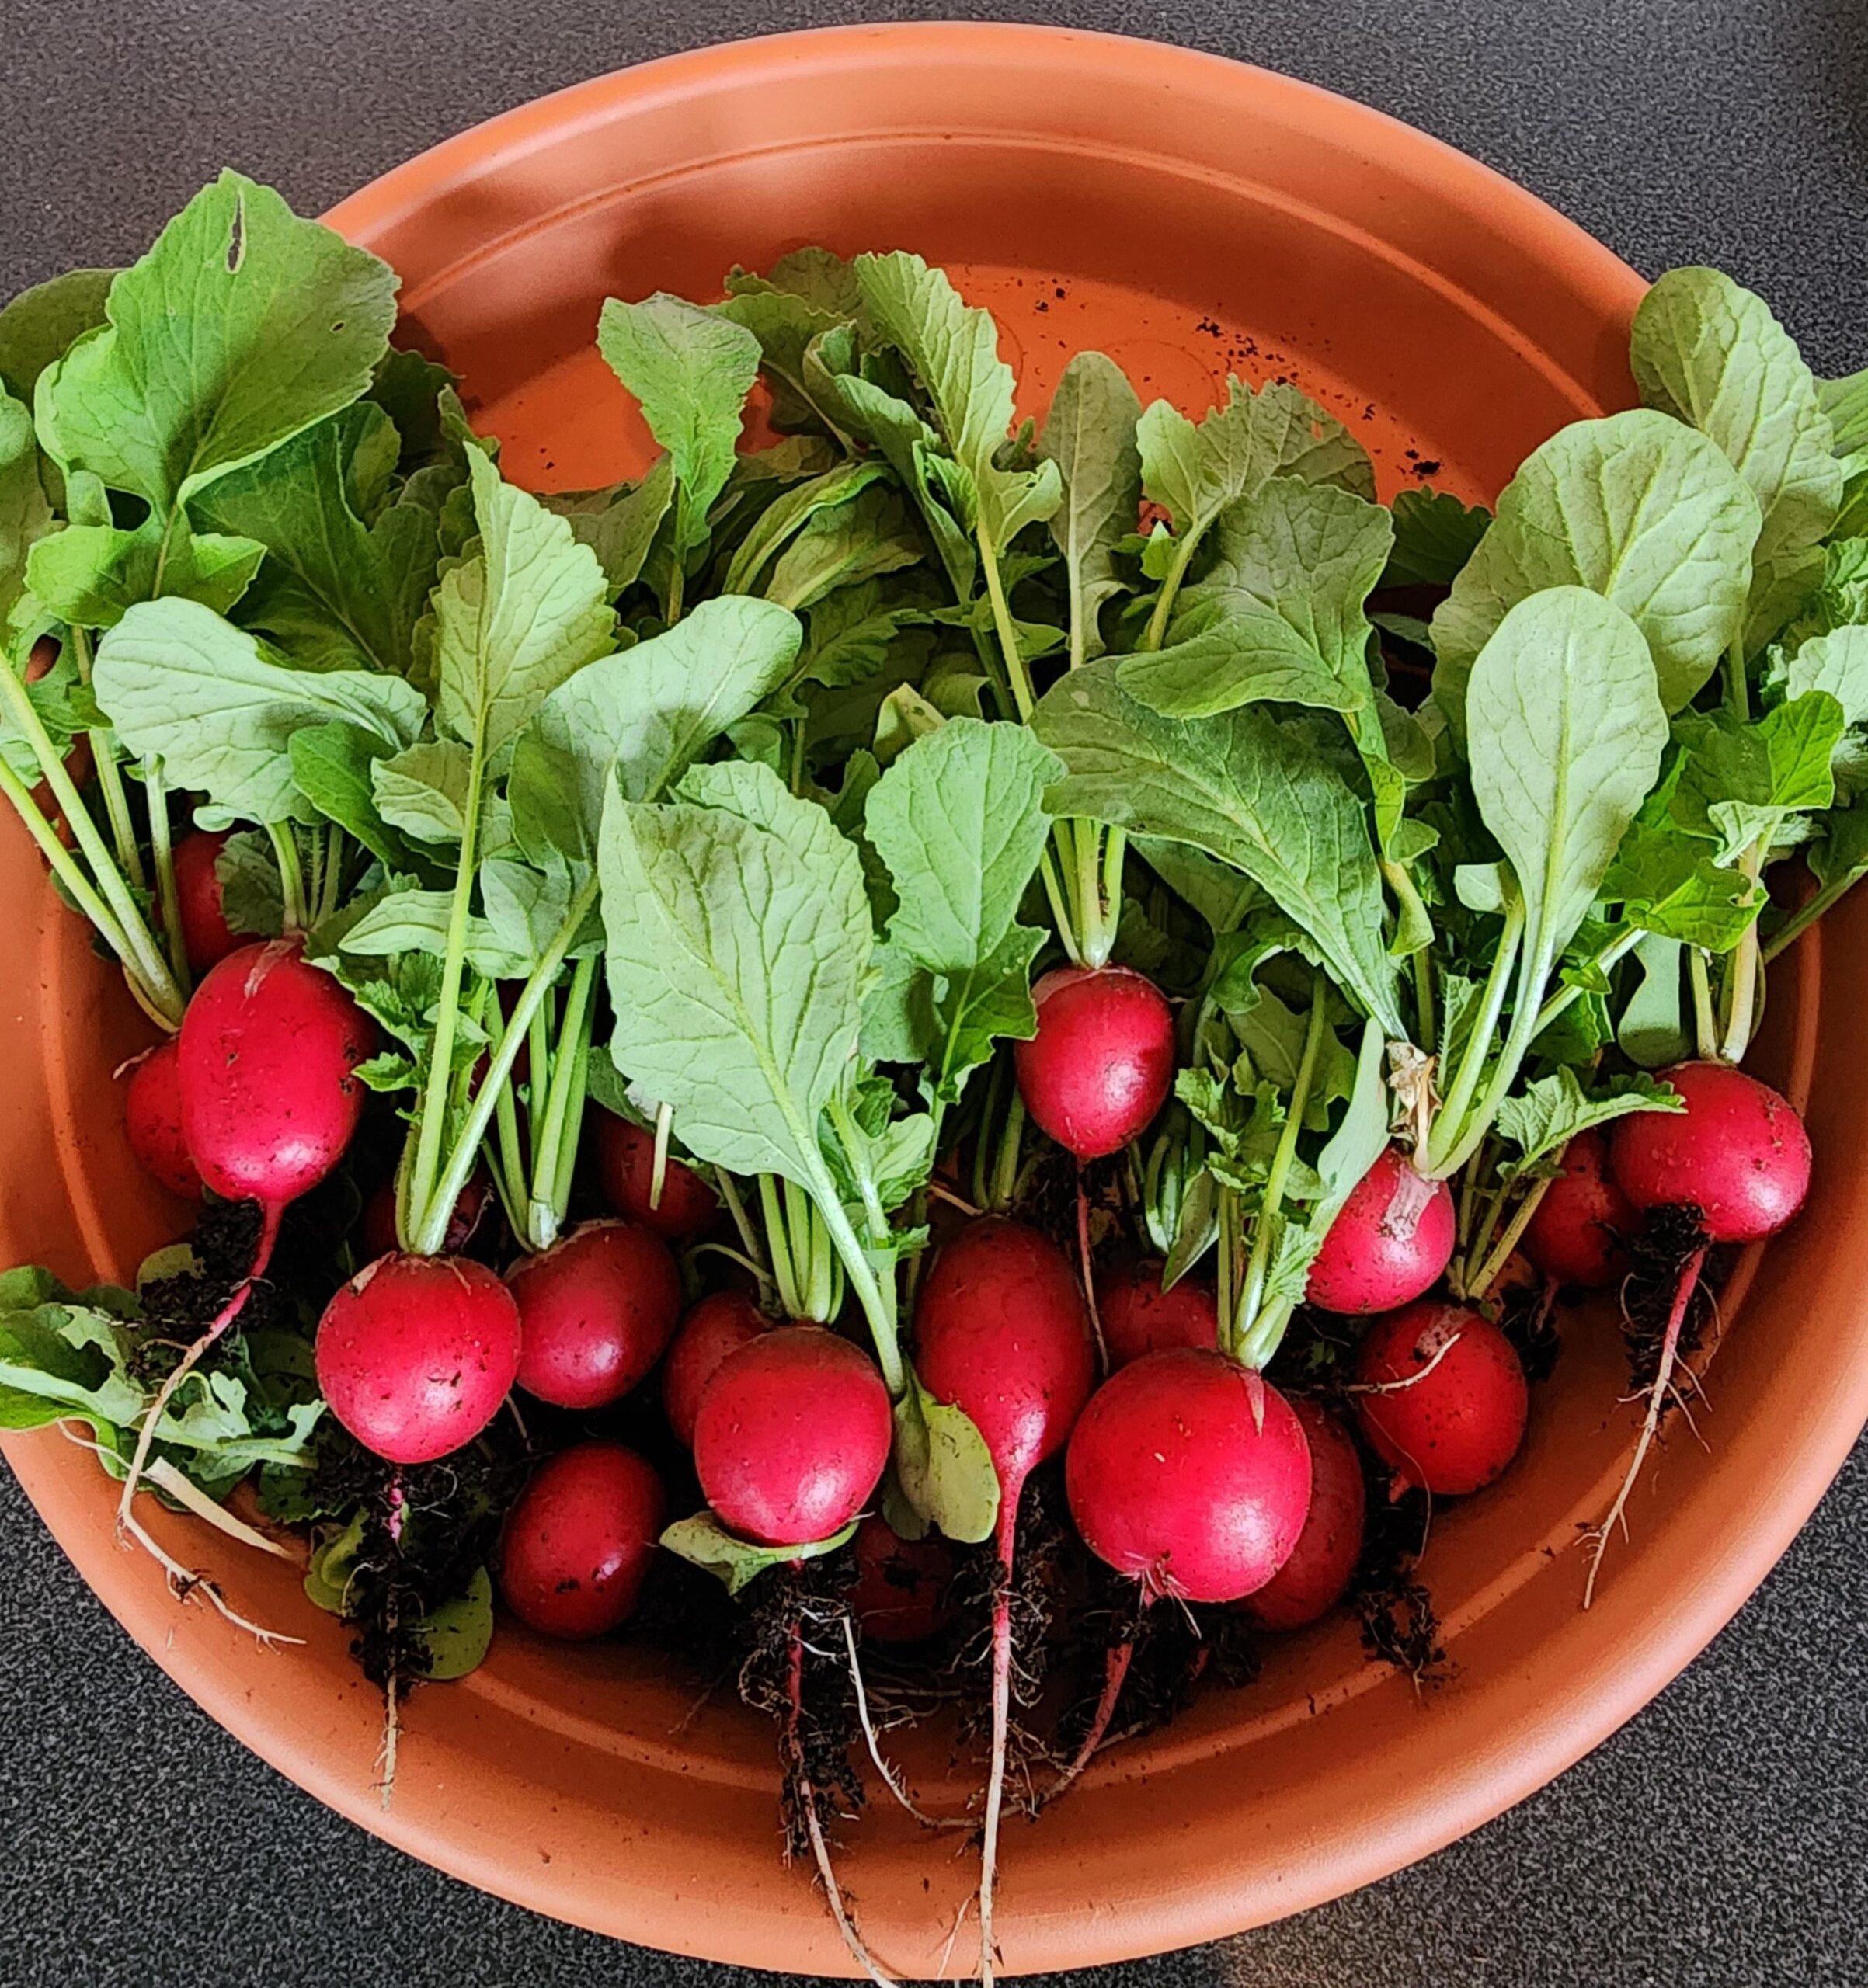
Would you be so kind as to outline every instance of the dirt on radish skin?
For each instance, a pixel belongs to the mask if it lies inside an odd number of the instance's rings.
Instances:
[[[683,1316],[663,1361],[660,1395],[667,1424],[684,1447],[691,1451],[701,1397],[716,1371],[729,1356],[773,1326],[774,1322],[744,1293],[727,1290],[704,1297]]]
[[[1621,1282],[1631,1265],[1624,1243],[1638,1225],[1638,1213],[1609,1170],[1609,1144],[1601,1130],[1590,1128],[1573,1137],[1562,1155],[1559,1176],[1545,1190],[1522,1236],[1521,1248],[1538,1269],[1559,1284],[1599,1290]]]
[[[176,843],[172,856],[179,919],[185,955],[192,973],[201,976],[236,950],[250,943],[250,936],[234,932],[225,918],[217,864],[231,831],[197,830]]]
[[[524,1259],[507,1274],[507,1284],[519,1311],[521,1333],[517,1385],[534,1397],[562,1408],[590,1410],[618,1400],[639,1385],[663,1354],[679,1322],[682,1295],[680,1272],[662,1239],[645,1228],[618,1218],[585,1223],[537,1256]]]
[[[673,1244],[694,1241],[707,1232],[718,1214],[721,1204],[712,1187],[691,1166],[672,1154],[667,1158],[659,1202],[653,1197],[655,1135],[609,1111],[593,1110],[592,1137],[598,1183],[605,1202],[618,1215],[642,1224]]]
[[[702,1395],[694,1426],[694,1461],[707,1503],[729,1530],[764,1546],[802,1545],[830,1537],[859,1514],[878,1485],[893,1435],[888,1392],[873,1361],[861,1350],[822,1327],[792,1325],[763,1333],[722,1362]]]
[[[1158,989],[1143,975],[1122,966],[1093,970],[1072,965],[1043,975],[1031,990],[1038,1021],[1036,1035],[1014,1046],[1019,1090],[1032,1121],[1080,1161],[1113,1153],[1140,1134],[1161,1108],[1173,1082],[1176,1058],[1172,1010]]]
[[[1451,1260],[1456,1242],[1456,1209],[1445,1181],[1427,1181],[1400,1148],[1392,1145],[1383,1151],[1348,1199],[1326,1236],[1308,1276],[1307,1302],[1331,1312],[1358,1315],[1383,1312],[1407,1304],[1432,1288]]]
[[[584,1640],[614,1631],[633,1614],[666,1517],[666,1495],[659,1478],[646,1460],[620,1444],[590,1441],[550,1458],[527,1484],[508,1514],[499,1548],[499,1581],[503,1597],[522,1621],[539,1633],[563,1640]]]
[[[469,1443],[492,1420],[517,1378],[520,1348],[519,1312],[507,1288],[492,1271],[469,1259],[398,1254],[372,1263],[339,1290],[327,1308],[318,1328],[315,1358],[319,1388],[336,1420],[371,1453],[391,1462],[409,1465],[430,1462]]]
[[[181,1199],[200,1202],[203,1190],[200,1174],[189,1152],[183,1126],[179,1044],[172,1037],[144,1054],[130,1067],[124,1096],[124,1131],[132,1153],[149,1177]]]
[[[1169,1291],[1161,1289],[1162,1263],[1150,1260],[1103,1277],[1097,1285],[1098,1312],[1112,1369],[1149,1354],[1177,1346],[1214,1350],[1218,1346],[1218,1318],[1212,1291],[1197,1278],[1184,1277]]]
[[[1401,1480],[1438,1496],[1464,1496],[1485,1488],[1504,1472],[1522,1446],[1529,1413],[1529,1391],[1518,1355],[1504,1334],[1479,1312],[1452,1303],[1427,1301],[1374,1321],[1358,1350],[1355,1368],[1357,1416],[1365,1438]]]
[[[1333,1415],[1307,1397],[1292,1397],[1289,1403],[1310,1445],[1313,1487],[1308,1514],[1289,1558],[1267,1583],[1237,1605],[1247,1620],[1268,1632],[1294,1630],[1318,1621],[1338,1604],[1348,1587],[1362,1555],[1368,1500],[1360,1455],[1352,1438]]]

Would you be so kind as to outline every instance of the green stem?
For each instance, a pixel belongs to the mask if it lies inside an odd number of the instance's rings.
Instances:
[[[305,889],[294,832],[289,823],[268,823],[266,827],[280,875],[284,929],[287,934],[304,930],[307,924]]]
[[[985,1204],[995,1211],[1003,1212],[1012,1207],[1017,1182],[1027,1110],[1014,1072],[1004,1122],[996,1154],[990,1187],[990,1199]]]
[[[1718,1057],[1718,1036],[1704,951],[1696,947],[1688,947],[1689,978],[1694,1006],[1697,1054],[1702,1061],[1717,1061]]]
[[[1749,721],[1748,684],[1741,636],[1734,639],[1727,652],[1726,663],[1727,704],[1733,714],[1741,722]]]
[[[713,1170],[713,1183],[726,1207],[748,1256],[757,1261],[760,1277],[768,1284],[773,1281],[766,1267],[761,1245],[756,1228],[750,1220],[733,1176],[724,1169]]]
[[[1447,1178],[1455,1169],[1445,1164],[1447,1150],[1464,1138],[1466,1121],[1500,1018],[1522,933],[1525,916],[1522,900],[1514,899],[1506,914],[1504,926],[1486,984],[1481,1010],[1465,1047],[1452,1089],[1445,1099],[1428,1142],[1429,1172],[1434,1178]]]
[[[3,755],[0,755],[0,793],[10,801],[51,869],[71,897],[108,943],[128,971],[131,965],[128,944],[114,918],[50,825],[33,801],[30,792],[14,773]]]
[[[1473,1230],[1469,1246],[1463,1250],[1462,1261],[1456,1267],[1463,1295],[1470,1295],[1473,1277],[1489,1248],[1510,1188],[1508,1182],[1501,1181],[1486,1198],[1479,1220]],[[1464,1170],[1465,1176],[1470,1180],[1480,1171],[1476,1164]]]
[[[1411,962],[1417,1008],[1417,1025],[1421,1044],[1431,1050],[1437,1038],[1437,1020],[1431,959],[1431,947],[1422,947],[1413,954]]]
[[[1466,1280],[1466,1298],[1474,1304],[1483,1300],[1508,1260],[1553,1181],[1551,1177],[1536,1180],[1522,1199],[1503,1232],[1496,1246],[1477,1272]]]
[[[1083,964],[1083,954],[1069,908],[1068,895],[1059,879],[1059,875],[1053,860],[1052,850],[1047,846],[1040,857],[1040,872],[1057,935],[1072,963]]]
[[[789,1242],[785,1205],[780,1193],[781,1184],[777,1176],[763,1174],[757,1178],[767,1253],[781,1309],[792,1320],[809,1316],[807,1302],[801,1288]]]
[[[1749,1046],[1756,1022],[1757,1001],[1762,964],[1758,919],[1755,916],[1747,926],[1730,958],[1726,973],[1726,1025],[1720,1054],[1725,1062],[1739,1064]],[[1739,867],[1748,885],[1756,885],[1762,873],[1764,851],[1761,843],[1753,842],[1741,856]]]
[[[1237,1311],[1235,1289],[1239,1280],[1243,1242],[1240,1201],[1237,1190],[1222,1184],[1217,1190],[1218,1233],[1216,1257],[1216,1300],[1218,1315],[1229,1346],[1234,1345]]]
[[[1456,1231],[1457,1245],[1463,1249],[1470,1236],[1472,1221],[1476,1212],[1480,1180],[1488,1172],[1487,1163],[1491,1142],[1489,1135],[1473,1161],[1461,1170]]]
[[[1850,874],[1822,886],[1784,922],[1762,949],[1761,961],[1765,965],[1772,964],[1836,903],[1859,878]]]
[[[127,795],[108,730],[87,732],[99,786],[112,832],[118,865],[133,887],[144,888],[146,881]],[[68,628],[79,681],[87,686],[92,682],[92,660],[89,631],[75,624]]]
[[[1174,604],[1202,533],[1195,530],[1178,543],[1138,649],[1144,652],[1159,650],[1163,645]]]
[[[320,922],[335,915],[342,902],[345,848],[343,830],[332,824],[328,832],[322,898],[317,909]]]
[[[983,527],[976,534],[982,556],[982,568],[1008,682],[1020,720],[1028,723],[1036,701],[1028,671],[1021,652],[994,548]]]
[[[565,1163],[566,1148],[574,1157],[583,1110],[582,1083],[587,1076],[587,1060],[597,958],[591,954],[576,963],[565,1001],[541,1121],[535,1141],[527,1220],[528,1239],[534,1248],[548,1248],[562,1229],[568,1207],[569,1173]],[[561,1181],[567,1192],[560,1198]]]
[[[190,978],[183,933],[166,791],[162,781],[161,758],[153,756],[144,760],[142,775],[151,832],[151,842],[157,899],[170,969],[185,999],[190,989]]]
[[[1533,1041],[1578,999],[1584,990],[1576,982],[1568,982],[1548,997],[1539,1011]],[[1640,928],[1629,927],[1619,934],[1616,939],[1595,956],[1592,964],[1598,969],[1606,973],[1638,944],[1644,934]]]

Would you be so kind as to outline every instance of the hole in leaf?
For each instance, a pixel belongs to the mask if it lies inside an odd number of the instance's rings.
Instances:
[[[237,196],[228,247],[226,266],[230,275],[238,274],[242,265],[245,246],[245,215],[244,193]]]

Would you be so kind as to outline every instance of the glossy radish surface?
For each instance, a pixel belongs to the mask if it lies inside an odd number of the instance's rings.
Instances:
[[[1450,1303],[1424,1302],[1373,1322],[1358,1350],[1355,1369],[1358,1420],[1369,1444],[1404,1481],[1438,1495],[1466,1495],[1492,1483],[1511,1463],[1523,1442],[1529,1395],[1519,1357],[1506,1336],[1477,1312]]]
[[[1610,1147],[1615,1180],[1637,1208],[1686,1204],[1699,1210],[1705,1236],[1713,1243],[1758,1240],[1782,1227],[1797,1213],[1808,1190],[1811,1161],[1810,1142],[1799,1114],[1779,1093],[1739,1069],[1712,1062],[1692,1062],[1665,1072],[1662,1078],[1685,1100],[1684,1112],[1640,1112],[1616,1121]]]
[[[1310,1269],[1306,1294],[1308,1302],[1328,1312],[1354,1315],[1385,1311],[1409,1302],[1429,1289],[1446,1270],[1456,1241],[1455,1207],[1446,1183],[1426,1181],[1399,1147],[1390,1145],[1380,1155],[1337,1215]]]
[[[244,945],[209,971],[189,1003],[177,1040],[183,1126],[189,1150],[207,1186],[226,1198],[279,1204],[294,1200],[324,1179],[340,1159],[358,1124],[367,1092],[353,1072],[376,1047],[375,1025],[333,977],[305,961],[297,940],[274,940]]]
[[[318,1327],[315,1357],[319,1387],[337,1420],[368,1450],[391,1462],[409,1465],[430,1461],[461,1448],[485,1429],[514,1384],[520,1358],[520,1320],[512,1295],[494,1272],[468,1259],[397,1254],[380,1259],[361,1271],[333,1296]]]
[[[1021,1095],[1034,1123],[1080,1161],[1114,1152],[1140,1133],[1159,1111],[1172,1084],[1176,1058],[1172,1011],[1154,983],[1130,968],[1115,967],[1093,970],[1071,965],[1043,975],[1031,990],[1038,1020],[1036,1036],[1014,1044],[1014,1062]]]
[[[858,1573],[847,1595],[864,1639],[886,1644],[924,1641],[944,1627],[952,1617],[951,1589],[955,1569],[953,1548],[934,1533],[920,1541],[902,1540],[878,1514],[863,1518],[852,1544]]]
[[[766,1545],[803,1545],[830,1537],[861,1512],[879,1483],[893,1433],[888,1393],[872,1360],[854,1345],[821,1327],[792,1325],[764,1332],[722,1361],[703,1394],[694,1427],[694,1461],[707,1502],[729,1531]]]
[[[1249,1621],[1268,1631],[1291,1631],[1317,1621],[1335,1606],[1346,1591],[1362,1555],[1366,1521],[1366,1486],[1360,1455],[1352,1437],[1335,1416],[1308,1398],[1293,1396],[1288,1399],[1307,1440],[1311,1459],[1312,1486],[1309,1511],[1290,1556],[1267,1583],[1237,1605]]]
[[[1536,1267],[1557,1283],[1584,1288],[1602,1288],[1621,1282],[1631,1267],[1623,1242],[1639,1227],[1639,1214],[1609,1172],[1609,1147],[1603,1132],[1592,1128],[1572,1138],[1563,1154],[1559,1176],[1546,1187],[1522,1237],[1521,1248]]]
[[[690,1450],[702,1394],[722,1364],[732,1354],[771,1327],[774,1322],[743,1293],[729,1291],[713,1294],[697,1302],[680,1320],[663,1363],[660,1391],[665,1416],[675,1436]]]
[[[151,1179],[179,1197],[199,1201],[203,1191],[200,1176],[189,1152],[183,1129],[179,1044],[172,1037],[136,1061],[127,1076],[124,1098],[124,1131],[133,1155]]]
[[[1146,1354],[1178,1346],[1213,1350],[1218,1345],[1218,1319],[1212,1291],[1197,1277],[1184,1277],[1165,1293],[1161,1287],[1162,1263],[1152,1259],[1109,1274],[1097,1283],[1097,1308],[1111,1365],[1118,1368]]]
[[[654,1135],[612,1113],[599,1110],[592,1111],[592,1137],[598,1183],[606,1204],[617,1214],[647,1226],[671,1242],[689,1242],[706,1233],[720,1211],[720,1202],[712,1187],[695,1170],[671,1154],[666,1162],[659,1201],[653,1200]]]
[[[193,974],[201,975],[241,947],[251,943],[251,936],[235,932],[225,919],[217,861],[231,831],[196,830],[176,843],[172,859],[182,939],[189,966]]]
[[[666,1497],[659,1477],[645,1459],[618,1443],[589,1441],[550,1458],[531,1479],[509,1512],[499,1546],[499,1580],[503,1597],[521,1621],[540,1633],[560,1639],[581,1640],[611,1632],[633,1614],[666,1518]]]
[[[1147,1594],[1206,1602],[1234,1601],[1264,1587],[1291,1555],[1307,1516],[1311,1489],[1310,1449],[1292,1408],[1273,1386],[1223,1354],[1181,1348],[1149,1354],[1114,1373],[1093,1397],[1078,1422],[1066,1455],[1066,1484],[1071,1514],[1086,1545],[1117,1573],[1136,1580]]]
[[[619,1399],[642,1382],[668,1345],[679,1321],[682,1296],[680,1274],[666,1244],[653,1232],[634,1223],[612,1219],[585,1223],[541,1253],[523,1260],[508,1274],[507,1284],[519,1310],[522,1335],[517,1384],[529,1393],[558,1407],[588,1410]]]

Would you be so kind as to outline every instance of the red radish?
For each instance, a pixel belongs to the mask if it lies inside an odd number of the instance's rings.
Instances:
[[[704,1297],[683,1317],[663,1361],[661,1382],[663,1406],[670,1427],[685,1447],[693,1448],[695,1424],[702,1395],[720,1365],[732,1354],[770,1328],[773,1321],[746,1295],[729,1290]]]
[[[634,1612],[665,1521],[663,1485],[651,1465],[633,1451],[614,1442],[588,1441],[554,1456],[541,1468],[516,1500],[506,1521],[499,1549],[499,1576],[503,1597],[522,1621],[538,1633],[567,1640],[584,1639],[614,1631]]]
[[[1681,1265],[1641,1426],[1629,1468],[1612,1506],[1596,1531],[1583,1605],[1591,1604],[1605,1544],[1623,1515],[1655,1435],[1673,1381],[1682,1333],[1710,1245],[1759,1241],[1786,1225],[1800,1210],[1807,1192],[1811,1166],[1811,1143],[1799,1113],[1782,1095],[1736,1068],[1700,1061],[1678,1065],[1663,1076],[1685,1103],[1682,1113],[1640,1113],[1617,1121],[1610,1151],[1617,1183],[1635,1206],[1644,1211],[1672,1207],[1689,1209],[1697,1218],[1702,1241]]]
[[[1385,1311],[1409,1303],[1432,1287],[1451,1261],[1456,1237],[1454,1202],[1445,1182],[1426,1180],[1399,1147],[1387,1147],[1351,1194],[1327,1232],[1308,1276],[1307,1302],[1331,1312],[1358,1315]]]
[[[1010,1597],[1019,1503],[1031,1471],[1063,1448],[1091,1392],[1095,1367],[1090,1323],[1080,1288],[1066,1259],[1038,1232],[1014,1222],[989,1217],[971,1223],[947,1245],[934,1263],[919,1298],[915,1319],[915,1361],[920,1382],[936,1400],[961,1408],[977,1427],[991,1457],[1001,1493],[996,1539],[1000,1569],[992,1613],[992,1736],[979,1891],[982,1979],[991,1979],[994,1962],[992,1930],[993,1896],[1009,1732],[1013,1648]]]
[[[1640,1112],[1616,1121],[1612,1151],[1615,1179],[1637,1208],[1685,1204],[1698,1210],[1703,1232],[1710,1243],[1748,1242],[1772,1234],[1797,1214],[1808,1189],[1812,1155],[1807,1134],[1797,1111],[1780,1094],[1737,1068],[1712,1062],[1694,1062],[1664,1072],[1664,1079],[1685,1101],[1684,1112]]]
[[[203,974],[250,940],[232,930],[224,917],[217,861],[231,832],[197,830],[183,839],[175,847],[172,859],[181,937],[190,968],[196,975]]]
[[[1014,1062],[1021,1095],[1033,1121],[1080,1162],[1115,1152],[1139,1134],[1161,1108],[1172,1083],[1176,1061],[1172,1012],[1160,991],[1144,976],[1129,968],[1087,968],[1070,965],[1045,973],[1032,989],[1038,1025],[1034,1038],[1015,1044]]]
[[[791,1326],[764,1332],[720,1364],[702,1398],[694,1427],[694,1452],[697,1472],[710,1507],[729,1529],[762,1545],[800,1545],[829,1538],[858,1515],[880,1481],[892,1441],[892,1420],[887,1391],[871,1359],[857,1347],[820,1326]]]
[[[1355,1370],[1358,1419],[1369,1444],[1403,1482],[1440,1496],[1467,1495],[1491,1484],[1504,1470],[1521,1448],[1529,1413],[1529,1392],[1522,1364],[1509,1340],[1478,1312],[1447,1302],[1427,1301],[1373,1322],[1358,1352]]]
[[[519,1364],[521,1334],[517,1306],[496,1274],[469,1259],[398,1254],[381,1258],[361,1271],[333,1296],[317,1328],[315,1364],[319,1388],[336,1420],[370,1452],[394,1464],[428,1462],[463,1447],[489,1423],[513,1384]]]
[[[666,1160],[659,1202],[653,1198],[655,1135],[611,1113],[600,1110],[593,1114],[593,1137],[597,1178],[604,1201],[617,1213],[647,1226],[671,1242],[690,1242],[706,1232],[719,1211],[719,1201],[712,1187],[692,1167],[671,1155]]]
[[[892,1644],[924,1641],[937,1633],[951,1618],[951,1587],[955,1570],[954,1554],[948,1542],[935,1534],[920,1541],[903,1540],[878,1514],[863,1519],[852,1544],[858,1573],[848,1594],[849,1605],[865,1639]]]
[[[1362,1555],[1366,1516],[1366,1489],[1361,1458],[1353,1440],[1338,1420],[1310,1399],[1293,1395],[1289,1401],[1309,1444],[1313,1472],[1310,1510],[1290,1556],[1268,1582],[1237,1606],[1254,1625],[1268,1631],[1291,1631],[1318,1621],[1338,1603],[1348,1587]]]
[[[396,1183],[393,1177],[382,1183],[366,1203],[360,1225],[360,1239],[366,1256],[370,1260],[393,1253],[400,1246],[397,1230]],[[478,1228],[492,1197],[490,1184],[484,1175],[475,1174],[460,1193],[446,1234],[443,1253],[454,1254],[465,1249]]]
[[[1103,1278],[1097,1288],[1098,1311],[1111,1366],[1117,1368],[1149,1353],[1176,1346],[1215,1350],[1218,1344],[1218,1319],[1212,1291],[1196,1280],[1184,1277],[1165,1292],[1161,1285],[1162,1263],[1151,1260]]]
[[[524,1260],[509,1273],[506,1283],[518,1307],[522,1330],[518,1385],[541,1400],[568,1409],[591,1409],[621,1399],[639,1385],[666,1347],[680,1318],[682,1294],[679,1271],[664,1242],[647,1229],[612,1219],[585,1223],[538,1255]]]
[[[149,1176],[174,1195],[198,1202],[203,1191],[200,1174],[188,1151],[182,1127],[178,1044],[172,1037],[132,1063],[124,1100],[125,1133],[133,1154]]]
[[[1595,1290],[1619,1283],[1631,1267],[1622,1241],[1637,1227],[1637,1211],[1609,1171],[1609,1143],[1601,1131],[1591,1128],[1574,1135],[1564,1151],[1559,1176],[1545,1187],[1522,1237],[1522,1247],[1537,1269],[1557,1284]]]

